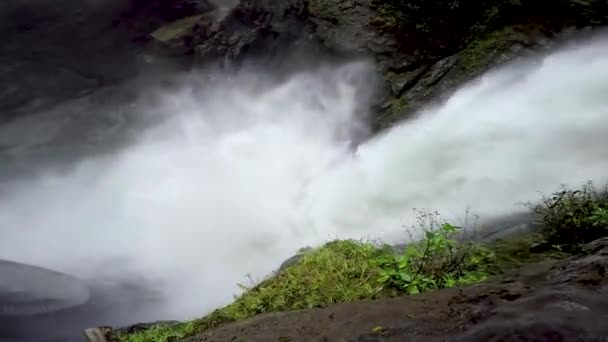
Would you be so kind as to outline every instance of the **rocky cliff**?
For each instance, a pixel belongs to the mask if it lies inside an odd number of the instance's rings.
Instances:
[[[223,67],[239,67],[244,60],[260,60],[266,65],[273,65],[273,69],[293,67],[293,63],[310,64],[312,56],[370,57],[374,59],[379,73],[385,80],[383,95],[377,98],[373,125],[378,129],[389,126],[434,98],[446,94],[457,85],[478,75],[490,66],[537,48],[547,48],[556,36],[605,23],[608,19],[608,3],[600,0],[579,1],[575,0],[541,1],[525,0],[446,0],[429,2],[420,0],[242,0],[235,7],[215,6],[204,14],[186,17],[167,35],[167,26],[159,28],[165,33],[158,41],[182,53],[195,55],[198,62],[218,61]]]

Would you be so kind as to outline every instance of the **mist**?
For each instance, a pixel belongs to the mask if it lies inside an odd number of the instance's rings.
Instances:
[[[415,219],[414,207],[437,210],[450,220],[462,218],[467,207],[484,218],[522,211],[521,201],[532,201],[566,183],[575,186],[588,180],[604,181],[608,164],[608,97],[608,39],[602,38],[574,48],[567,48],[540,61],[511,65],[487,74],[456,92],[446,103],[426,108],[413,118],[358,146],[354,143],[366,128],[365,106],[371,99],[374,79],[371,65],[365,62],[348,63],[340,67],[327,67],[294,75],[285,83],[261,86],[254,73],[219,77],[211,86],[197,87],[186,81],[172,90],[144,89],[134,109],[139,116],[155,120],[120,149],[84,158],[64,170],[42,169],[36,175],[10,180],[0,193],[0,258],[34,264],[79,276],[84,279],[133,280],[160,292],[163,300],[152,314],[159,319],[185,319],[198,317],[232,300],[249,273],[254,280],[262,280],[302,246],[317,246],[333,238],[380,238],[387,242],[404,242],[409,238],[402,227]]]

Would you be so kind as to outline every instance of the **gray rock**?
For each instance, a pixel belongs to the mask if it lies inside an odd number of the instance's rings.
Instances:
[[[278,270],[278,272],[280,272],[291,266],[295,265],[301,258],[303,256],[308,252],[312,250],[312,248],[310,247],[305,247],[300,249],[299,249],[297,253],[293,256],[284,261],[281,265]]]
[[[90,297],[90,291],[87,285],[78,279],[68,275],[34,266],[19,263],[0,259],[0,316],[26,316],[57,311],[78,306],[87,302]]]

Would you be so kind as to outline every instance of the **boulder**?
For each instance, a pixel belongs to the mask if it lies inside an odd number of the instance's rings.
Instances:
[[[86,304],[90,297],[90,291],[87,285],[78,279],[65,274],[30,265],[6,260],[0,260],[0,317],[24,316],[49,313]]]

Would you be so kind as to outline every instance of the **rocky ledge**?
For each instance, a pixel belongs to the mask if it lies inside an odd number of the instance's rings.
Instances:
[[[287,0],[283,1],[261,0],[243,0],[235,4],[219,3],[215,6],[208,6],[199,1],[181,1],[190,3],[190,11],[183,11],[169,23],[147,29],[148,36],[155,47],[161,46],[177,54],[193,55],[198,63],[208,64],[214,61],[227,68],[241,67],[245,62],[268,66],[275,72],[313,64],[330,56],[372,58],[385,82],[382,93],[372,105],[375,114],[373,124],[377,129],[389,126],[413,112],[431,99],[440,99],[460,84],[478,75],[492,66],[522,54],[550,48],[559,36],[608,22],[608,6],[605,2],[589,0],[500,0],[476,1],[458,0],[425,2],[421,0]]]
[[[536,261],[515,265],[503,274],[489,281],[471,286],[450,288],[416,295],[389,299],[339,304],[325,308],[260,315],[248,320],[227,324],[182,340],[185,341],[421,341],[605,341],[608,337],[608,327],[604,323],[608,317],[608,237],[587,244],[580,255],[572,256],[562,259],[540,254],[536,255]],[[116,342],[115,332],[134,332],[156,325],[152,324],[137,325],[116,331],[106,328],[88,330],[89,342]]]

